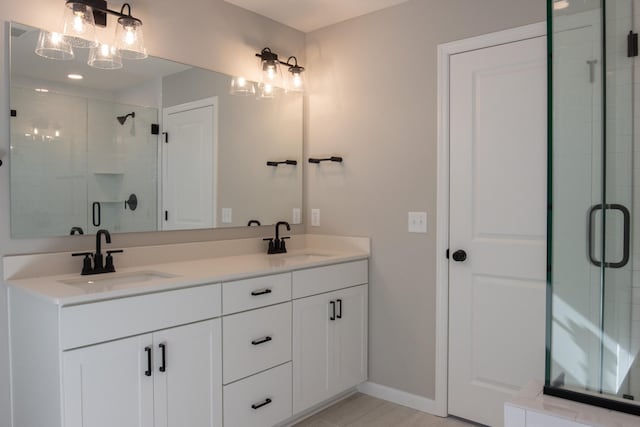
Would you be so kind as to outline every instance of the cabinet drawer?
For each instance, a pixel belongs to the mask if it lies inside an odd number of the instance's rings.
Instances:
[[[229,385],[224,387],[224,426],[239,427],[261,427],[272,426],[292,416],[291,362],[285,364]]]
[[[222,283],[223,315],[244,311],[275,304],[287,301],[291,299],[291,273],[280,274]]]
[[[224,317],[223,322],[223,383],[226,384],[291,360],[291,302]]]
[[[60,321],[60,339],[62,349],[68,349],[107,341],[202,320],[219,316],[221,311],[221,289],[220,284],[209,285],[130,297],[65,307],[61,308]]]
[[[368,282],[368,261],[366,260],[352,262],[297,271],[293,271],[292,284],[292,293],[294,299],[332,291],[352,286],[364,284]]]

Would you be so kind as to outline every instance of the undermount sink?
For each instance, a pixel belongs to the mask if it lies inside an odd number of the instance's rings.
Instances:
[[[176,277],[175,275],[154,271],[138,271],[140,272],[122,273],[110,273],[91,276],[84,276],[80,278],[76,278],[64,280],[60,280],[60,282],[69,285],[82,288],[92,287],[93,288],[97,286],[105,288],[112,288],[121,285],[127,285],[135,283],[144,283],[152,280]]]

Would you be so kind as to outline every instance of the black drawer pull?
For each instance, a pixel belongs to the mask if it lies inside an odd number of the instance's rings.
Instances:
[[[252,409],[256,410],[269,404],[272,403],[272,399],[268,398],[263,401],[263,402],[251,405]]]
[[[341,319],[342,317],[342,312],[343,314],[342,307],[342,301],[341,299],[337,299],[337,301],[339,309],[339,313],[336,317],[337,319]]]
[[[336,305],[335,301],[330,301],[330,302],[332,313],[330,317],[331,322],[336,320]]]
[[[272,341],[272,338],[269,336],[267,336],[261,339],[251,341],[252,345],[259,345],[267,342]]]
[[[161,350],[162,365],[159,367],[159,371],[161,372],[165,372],[166,370],[166,344],[164,343],[159,344],[159,346]]]
[[[267,288],[267,289],[260,290],[256,291],[252,291],[251,294],[253,296],[258,296],[272,293],[272,290]]]
[[[151,347],[147,347],[149,346],[145,347],[145,351],[147,354],[147,369],[144,374],[149,377],[150,376],[152,375],[151,366],[151,351],[152,351]]]

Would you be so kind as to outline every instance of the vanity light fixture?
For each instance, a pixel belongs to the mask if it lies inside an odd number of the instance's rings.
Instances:
[[[270,48],[266,47],[260,52],[255,55],[261,59],[260,68],[262,78],[260,83],[264,86],[268,84],[272,84],[272,89],[278,87],[283,87],[288,91],[302,92],[304,89],[304,81],[302,73],[304,72],[305,68],[299,65],[296,56],[290,56],[286,62],[279,60],[277,54],[272,52]],[[288,72],[286,79],[283,81],[280,68],[281,65],[286,67]]]
[[[65,13],[61,33],[41,31],[35,53],[41,56],[52,59],[73,59],[74,55],[72,48],[91,48],[90,57],[88,64],[93,67],[105,69],[115,69],[123,67],[121,58],[130,59],[143,59],[147,57],[142,30],[142,20],[131,16],[131,7],[128,3],[124,3],[119,12],[108,8],[106,0],[67,0],[65,4]],[[117,16],[117,23],[113,42],[105,43],[97,40],[95,26],[107,27],[107,14]]]

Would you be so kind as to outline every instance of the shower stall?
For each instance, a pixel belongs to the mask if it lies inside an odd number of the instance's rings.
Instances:
[[[545,393],[578,401],[640,415],[640,245],[640,182],[640,141],[637,137],[640,120],[640,65],[637,58],[638,40],[635,28],[640,0],[548,0],[549,88],[549,151],[547,349]]]

